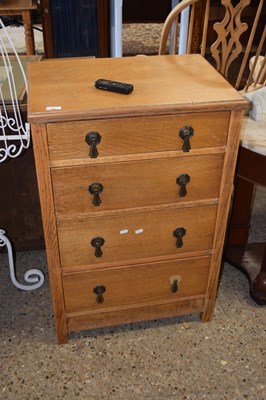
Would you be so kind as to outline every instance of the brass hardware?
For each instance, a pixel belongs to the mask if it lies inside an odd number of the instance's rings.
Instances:
[[[100,195],[99,195],[103,190],[103,186],[102,184],[98,182],[95,182],[91,184],[88,189],[91,194],[93,195],[93,199],[92,204],[95,206],[100,206],[101,202]]]
[[[95,249],[95,257],[100,258],[98,257],[102,257],[103,253],[101,247],[104,245],[105,241],[102,237],[96,237],[91,240],[91,244]]]
[[[101,135],[97,132],[96,132],[93,131],[86,134],[85,140],[88,145],[90,145],[90,149],[89,156],[91,158],[97,158],[98,156],[97,143],[98,145],[101,141]]]
[[[179,135],[182,140],[184,140],[183,146],[182,148],[183,152],[189,152],[190,148],[191,150],[190,139],[193,137],[194,133],[194,129],[190,126],[183,126],[179,131]]]
[[[178,275],[174,276],[173,275],[170,279],[171,291],[172,293],[176,293],[178,291],[180,282],[181,282],[182,277]]]
[[[96,300],[96,301],[98,304],[102,304],[104,301],[103,293],[107,292],[106,291],[106,290],[105,286],[99,285],[100,286],[96,286],[93,290],[93,292],[97,295]]]
[[[190,176],[187,174],[182,174],[177,177],[176,182],[180,187],[179,196],[181,197],[185,197],[187,194],[186,186],[190,181]]]
[[[180,227],[176,228],[173,232],[173,236],[177,239],[176,242],[176,246],[177,248],[181,248],[183,246],[183,242],[182,238],[184,237],[186,233],[186,229],[183,227]]]

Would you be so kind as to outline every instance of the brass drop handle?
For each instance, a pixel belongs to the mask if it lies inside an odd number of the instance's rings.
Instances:
[[[186,233],[186,229],[183,227],[180,227],[176,228],[173,232],[173,236],[177,239],[176,242],[176,246],[177,248],[181,248],[183,246],[183,242],[182,238],[184,237]]]
[[[97,298],[96,296],[96,301],[98,304],[102,304],[104,301],[103,293],[107,292],[106,291],[106,290],[105,286],[101,285],[97,286],[93,289],[93,292],[96,294]]]
[[[101,141],[101,135],[97,132],[94,131],[87,133],[85,137],[85,140],[88,145],[90,145],[90,149],[89,156],[91,158],[97,158],[98,156],[97,143],[98,145]]]
[[[187,191],[186,186],[190,181],[190,176],[187,174],[182,174],[177,177],[176,182],[180,187],[179,194],[180,197],[185,197],[187,195]]]
[[[175,275],[170,278],[170,286],[171,284],[170,289],[172,293],[174,293],[178,292],[179,288],[179,285],[182,279],[183,278],[179,275]]]
[[[194,133],[194,129],[190,126],[184,126],[179,130],[179,134],[180,138],[184,141],[182,148],[183,152],[189,152],[190,148],[191,150],[190,139],[193,137]]]
[[[101,247],[104,245],[105,241],[102,237],[96,237],[91,240],[91,244],[95,249],[95,257],[100,258],[98,257],[102,257],[103,253]]]
[[[171,291],[172,293],[176,293],[178,290],[178,281],[179,280],[175,279],[172,284],[171,287]]]
[[[98,182],[95,182],[91,184],[88,189],[89,191],[93,196],[92,204],[95,206],[100,206],[101,202],[100,195],[101,192],[103,192],[103,186],[102,184]]]

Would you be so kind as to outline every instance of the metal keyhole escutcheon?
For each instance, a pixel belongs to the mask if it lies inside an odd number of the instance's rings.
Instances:
[[[95,257],[100,258],[98,257],[102,257],[103,253],[101,247],[104,245],[105,241],[102,237],[96,237],[91,240],[91,244],[95,249]]]
[[[98,304],[102,304],[104,301],[103,293],[107,292],[106,291],[106,290],[105,286],[101,285],[97,286],[93,289],[93,292],[96,294],[97,298],[96,296],[96,301]]]
[[[190,139],[193,137],[194,133],[194,129],[190,126],[184,126],[179,130],[179,134],[180,138],[184,141],[182,148],[183,152],[189,152],[190,148],[191,150]]]
[[[182,238],[184,237],[186,233],[186,229],[183,227],[179,227],[177,228],[173,231],[173,235],[176,239],[176,246],[177,248],[181,248],[183,245],[183,240]]]
[[[91,194],[93,195],[93,199],[92,204],[95,206],[100,206],[101,202],[100,195],[101,192],[103,192],[103,186],[102,184],[98,182],[95,182],[91,184],[88,189]]]
[[[97,132],[94,131],[87,133],[85,137],[85,140],[88,145],[90,145],[90,149],[89,156],[91,158],[97,158],[98,156],[97,143],[98,145],[101,141],[101,135]]]
[[[179,194],[180,197],[185,197],[187,195],[187,191],[186,186],[190,181],[190,176],[187,174],[182,174],[177,177],[176,182],[180,187]]]

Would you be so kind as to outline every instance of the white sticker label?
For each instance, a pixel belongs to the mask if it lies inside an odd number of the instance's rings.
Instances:
[[[139,229],[135,230],[135,234],[138,234],[143,233],[144,229],[140,228],[142,229]]]
[[[60,110],[63,108],[60,106],[47,106],[46,109],[48,111],[56,110]]]
[[[128,233],[128,229],[122,229],[124,230],[120,230],[120,234],[123,235],[127,233]]]

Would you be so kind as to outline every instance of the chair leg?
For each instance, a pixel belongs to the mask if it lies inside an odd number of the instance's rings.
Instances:
[[[250,288],[252,297],[260,304],[266,304],[266,244],[265,246],[264,253],[260,271],[252,283]]]
[[[30,10],[26,10],[28,11],[22,11],[22,18],[24,27],[25,37],[26,51],[27,55],[34,55],[35,53],[35,44],[33,28],[32,19],[32,15]]]
[[[266,304],[266,245],[263,243],[258,243],[252,244],[248,243],[252,205],[254,185],[253,183],[238,176],[235,181],[235,187],[231,215],[228,227],[227,237],[225,251],[225,260],[230,264],[240,269],[248,277],[250,285],[250,295],[260,305]]]
[[[254,184],[248,181],[241,178],[242,177],[236,177],[235,184],[234,195],[229,225],[227,239],[227,247],[240,246],[244,248],[248,241],[249,231],[250,227],[251,209],[252,200],[253,196]]]

